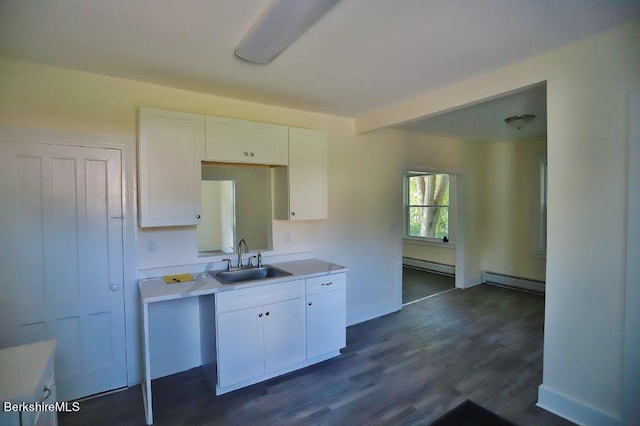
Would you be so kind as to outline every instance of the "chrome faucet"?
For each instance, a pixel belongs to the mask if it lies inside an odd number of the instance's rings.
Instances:
[[[237,253],[238,261],[237,266],[238,268],[242,268],[242,255],[241,248],[244,243],[245,253],[249,252],[248,246],[245,240],[246,239],[241,239],[238,243],[237,249]]]

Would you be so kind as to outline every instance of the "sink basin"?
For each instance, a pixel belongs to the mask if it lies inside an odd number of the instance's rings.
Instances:
[[[214,271],[210,271],[209,274],[223,284],[235,284],[266,279],[292,275],[292,274],[271,266],[264,266],[262,267],[258,267],[252,268],[218,272]]]

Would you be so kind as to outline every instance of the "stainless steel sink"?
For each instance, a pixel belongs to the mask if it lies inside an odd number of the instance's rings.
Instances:
[[[264,265],[266,266],[251,268],[234,270],[230,271],[209,271],[209,274],[223,284],[235,284],[280,277],[292,275],[291,273],[279,269],[272,266]]]

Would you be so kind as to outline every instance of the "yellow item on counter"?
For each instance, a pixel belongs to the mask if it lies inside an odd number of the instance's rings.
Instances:
[[[165,282],[165,283],[169,284],[185,282],[192,281],[194,280],[193,275],[189,274],[180,274],[176,275],[170,275],[164,276],[162,277]]]

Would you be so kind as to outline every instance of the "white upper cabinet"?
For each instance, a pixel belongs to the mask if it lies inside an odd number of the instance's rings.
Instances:
[[[144,108],[140,108],[139,121],[138,164],[139,227],[150,227],[194,225],[200,224],[201,206],[201,161],[204,153],[205,131],[205,116],[192,114]]]
[[[327,148],[326,135],[323,131],[297,128],[289,128],[289,166],[274,169],[274,195],[275,199],[274,216],[280,220],[304,220],[327,219]]]
[[[287,127],[278,125],[219,117],[206,117],[206,137],[205,160],[215,162],[249,163],[271,165],[288,165],[288,149]]]

